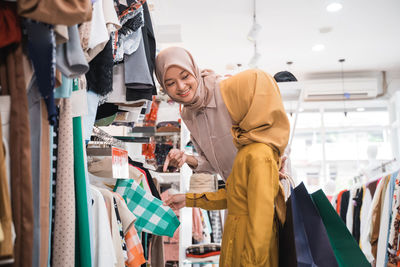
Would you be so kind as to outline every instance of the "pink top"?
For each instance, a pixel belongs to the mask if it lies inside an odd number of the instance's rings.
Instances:
[[[231,132],[232,123],[218,86],[216,86],[213,96],[205,108],[196,111],[186,110],[185,115],[183,119],[191,134],[191,139],[199,156],[195,156],[198,161],[198,165],[194,172],[217,173],[226,181],[231,171],[237,150],[233,143]]]

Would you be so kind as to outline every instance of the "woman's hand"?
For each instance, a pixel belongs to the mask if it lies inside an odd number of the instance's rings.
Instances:
[[[279,171],[279,178],[281,179],[285,179],[287,175],[287,166],[286,162],[287,160],[287,156],[283,156],[282,158],[281,156],[281,167]]]
[[[178,210],[186,206],[186,195],[184,194],[175,194],[164,201],[164,205],[168,206],[173,209],[176,210]]]
[[[186,162],[187,158],[186,154],[182,151],[177,149],[171,149],[168,154],[164,163],[163,170],[165,173],[167,170],[169,165],[179,168],[181,168],[185,162]]]

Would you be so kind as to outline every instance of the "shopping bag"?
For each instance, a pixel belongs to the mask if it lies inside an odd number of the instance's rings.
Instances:
[[[300,210],[297,204],[297,199],[293,189],[291,195],[288,200],[289,204],[290,202],[292,212],[293,228],[294,237],[296,252],[296,258],[297,264],[293,266],[304,267],[315,267],[317,266],[314,261],[312,257],[311,250],[306,232],[305,230],[304,223]],[[292,265],[280,265],[288,267]]]
[[[303,245],[306,246],[305,241],[308,241],[309,251],[311,252],[312,260],[312,266],[308,261],[306,265],[299,265],[302,263],[298,255],[299,266],[307,266],[330,267],[339,267],[331,245],[329,239],[328,235],[320,215],[310,196],[303,183],[301,183],[292,191],[292,202],[294,214],[292,215],[297,217],[294,225],[295,239],[301,237],[297,232],[303,234],[303,230],[307,238],[304,239],[304,236],[301,236],[303,244],[296,240],[296,251],[299,255],[299,252],[305,250],[305,249],[299,246]]]
[[[340,267],[351,267],[355,266],[360,267],[367,267],[371,266],[355,240],[342,220],[335,211],[322,190],[319,190],[314,193],[311,196],[318,210],[324,224],[331,244],[338,263]]]
[[[292,203],[290,196],[286,202],[286,218],[285,222],[281,228],[280,226],[279,233],[279,266],[282,267],[298,266],[294,234],[293,219],[292,206],[291,201]]]

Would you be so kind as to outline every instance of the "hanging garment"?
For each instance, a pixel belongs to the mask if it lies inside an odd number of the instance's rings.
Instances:
[[[76,208],[75,203],[74,166],[74,152],[72,144],[73,144],[73,131],[71,107],[70,99],[64,98],[60,106],[58,140],[58,155],[56,189],[55,214],[53,214],[55,222],[54,225],[53,254],[52,262],[53,266],[69,266],[75,260],[75,212]]]
[[[35,72],[37,83],[40,92],[46,103],[50,126],[55,124],[56,109],[54,101],[55,73],[55,39],[53,27],[54,26],[30,20],[26,20],[25,25],[28,35],[28,45],[29,57],[31,58]]]
[[[135,49],[139,43],[138,37],[140,36],[138,29],[144,25],[143,11],[142,5],[146,0],[140,0],[138,1],[128,1],[130,2],[129,6],[124,5],[119,1],[115,3],[117,9],[117,13],[121,23],[121,32],[117,31],[112,35],[113,47],[113,55],[115,63],[122,62],[124,57],[125,49],[125,41],[128,40],[127,49],[128,54],[134,53]],[[125,26],[124,24],[128,22]]]
[[[11,201],[9,193],[9,188],[7,179],[6,166],[6,155],[3,144],[2,131],[2,116],[0,116],[0,221],[2,236],[0,243],[0,259],[12,259],[13,255],[12,225],[12,220]]]
[[[347,191],[348,190],[342,190],[342,192],[341,190],[337,196],[336,205],[336,210],[338,214],[340,213],[341,205],[341,201],[343,193]]]
[[[30,128],[31,150],[32,186],[33,192],[34,229],[33,250],[33,260],[32,267],[39,267],[39,257],[41,249],[40,236],[41,236],[40,217],[40,194],[41,196],[40,187],[41,180],[40,169],[41,131],[41,97],[36,83],[36,79],[34,77],[30,83],[28,89],[28,100],[29,112]]]
[[[99,95],[104,96],[111,92],[113,89],[112,84],[113,86],[113,65],[111,39],[106,44],[103,50],[95,57],[93,59],[89,64],[90,68],[86,75],[88,90],[94,92]]]
[[[360,249],[357,242],[353,239],[350,233],[343,222],[334,210],[322,190],[319,190],[311,195],[312,198],[318,210],[324,224],[329,237],[329,240],[335,254],[336,259],[338,263],[338,266],[343,267],[347,266],[350,267],[355,266],[364,267],[362,266],[369,267],[370,264]]]
[[[340,216],[346,225],[346,219],[348,208],[350,195],[350,191],[348,190],[346,190],[342,195],[341,199]]]
[[[16,3],[9,2],[7,1],[3,1],[0,6],[0,48],[4,47],[13,43],[19,43],[21,40],[21,29],[18,16],[17,15],[17,8]]]
[[[51,155],[52,162],[51,163],[51,173],[50,194],[50,198],[49,200],[51,209],[50,216],[50,248],[52,248],[54,240],[54,232],[55,220],[53,219],[55,214],[55,205],[56,195],[57,191],[56,190],[58,162],[58,127],[59,123],[58,122],[59,118],[57,115],[55,125],[51,127],[51,143],[50,145],[52,154]],[[50,253],[49,257],[48,264],[51,264],[53,256],[50,249]]]
[[[135,225],[138,232],[144,231],[158,235],[164,235],[172,237],[179,225],[179,221],[172,210],[168,207],[163,205],[162,201],[152,196],[139,186],[134,180],[118,179],[113,191],[119,193],[125,200],[129,208],[137,218]]]
[[[391,175],[390,180],[387,186],[385,193],[383,204],[381,208],[380,226],[379,231],[379,238],[377,243],[377,247],[376,266],[386,266],[387,247],[388,243],[389,230],[391,221],[392,207],[392,203],[394,187],[396,176]]]
[[[84,137],[85,141],[89,141],[93,131],[97,109],[100,99],[99,95],[91,91],[87,91],[87,98],[88,114],[83,117],[84,133]]]
[[[151,266],[163,266],[165,265],[165,261],[164,256],[165,255],[164,250],[163,236],[153,235],[152,235],[149,246],[149,259]],[[157,178],[153,178],[151,179],[157,191],[158,195],[160,195],[160,183],[159,185]],[[179,232],[179,228],[174,232]]]
[[[78,264],[82,267],[92,267],[90,233],[88,200],[86,180],[85,165],[84,142],[82,132],[82,121],[81,117],[73,117],[73,129],[74,161],[75,192],[76,198],[76,212],[77,218],[76,222],[78,226],[77,229],[77,241],[76,245],[78,246],[76,258],[76,264]]]
[[[93,266],[99,267],[122,266],[120,265],[116,265],[117,262],[113,244],[109,221],[109,217],[108,217],[105,203],[102,195],[95,187],[91,186],[90,190],[93,197],[93,215],[94,221],[93,225],[94,227],[93,231],[94,235],[94,244],[95,254],[93,260]]]
[[[15,266],[27,267],[32,265],[33,237],[33,208],[31,160],[30,143],[30,136],[28,112],[28,104],[26,90],[26,83],[24,75],[23,62],[25,55],[23,54],[22,45],[6,48],[0,51],[0,83],[2,88],[1,93],[11,95],[10,126],[10,156],[11,170],[10,174],[11,180],[11,196],[13,221],[18,238],[15,240],[14,251]]]
[[[164,248],[165,254],[164,252],[165,261],[179,261],[179,233],[180,229],[178,227],[178,229],[174,234],[172,238],[170,237],[164,237]],[[161,195],[162,200],[164,201],[173,195],[168,191],[170,190],[165,190]],[[174,212],[178,219],[179,219],[179,210],[173,209]]]
[[[353,229],[354,210],[354,204],[353,199],[355,198],[356,190],[358,189],[351,189],[350,192],[349,202],[347,211],[346,216],[346,225],[350,232],[352,233]]]
[[[54,98],[70,98],[72,93],[73,87],[73,81],[72,79],[67,77],[64,75],[62,75],[62,83],[60,87],[55,88],[54,94]]]
[[[360,221],[361,209],[363,202],[364,193],[364,189],[362,186],[360,189],[359,187],[356,191],[355,197],[353,199],[354,210],[353,211],[353,223],[352,234],[358,244],[360,240]]]
[[[156,45],[155,37],[152,24],[150,13],[149,11],[147,2],[146,1],[143,5],[144,25],[144,27],[142,27],[142,32],[145,50],[147,59],[147,63],[149,70],[149,72],[153,81],[152,84],[152,94],[157,96],[157,92],[154,81],[153,74],[155,70]]]
[[[56,50],[56,63],[57,69],[61,71],[66,77],[71,78],[76,78],[84,74],[89,71],[89,66],[87,61],[84,56],[80,41],[77,25],[72,26],[68,27],[68,31],[69,39],[66,43],[57,45]]]
[[[377,247],[379,235],[380,222],[381,214],[381,206],[383,205],[384,193],[386,190],[387,185],[390,179],[390,176],[386,176],[380,180],[376,189],[370,211],[369,215],[370,227],[368,234],[364,243],[368,242],[370,244],[369,246],[365,245],[362,248],[364,253],[367,257],[370,263],[371,262],[376,259],[377,251]]]
[[[220,211],[209,211],[208,210],[211,223],[212,232],[211,237],[212,237],[211,241],[214,243],[221,243],[222,239],[222,223]]]
[[[140,266],[145,263],[145,260],[143,251],[143,247],[140,240],[135,227],[131,227],[133,223],[136,218],[129,210],[124,200],[119,194],[114,192],[114,196],[117,203],[118,209],[120,212],[127,248],[127,254],[128,258],[125,263],[129,267],[136,267]]]
[[[50,179],[51,175],[50,142],[50,125],[48,121],[48,116],[46,106],[44,100],[41,100],[41,135],[40,164],[40,221],[41,235],[40,242],[41,246],[40,255],[40,266],[44,266],[48,263],[49,253],[50,221]]]
[[[201,243],[202,242],[204,238],[203,233],[203,221],[201,212],[199,208],[193,208],[192,211],[192,237],[197,243]]]
[[[90,1],[84,0],[75,0],[71,1],[67,4],[62,0],[55,0],[57,1],[48,0],[44,1],[40,0],[22,0],[17,2],[18,8],[18,14],[21,16],[54,25],[58,24],[70,26],[81,23],[85,21],[90,21],[92,14],[92,6]]]
[[[121,244],[123,243],[123,240],[120,235],[120,231],[116,214],[116,211],[114,207],[114,200],[112,192],[108,190],[100,188],[96,188],[103,196],[107,210],[107,216],[109,223],[111,231],[111,235],[112,239],[113,247],[116,259],[116,266],[119,267],[124,267],[125,260],[124,255],[123,248]]]
[[[128,260],[125,262],[128,267],[136,267],[140,266],[146,262],[145,258],[144,257],[143,247],[136,231],[136,227],[131,227],[126,234],[125,237],[126,242],[128,251]]]
[[[0,95],[0,114],[2,122],[2,131],[3,141],[2,139],[5,156],[6,168],[6,175],[8,186],[9,195],[11,196],[11,190],[10,171],[11,173],[10,166],[10,118],[11,104],[11,100],[10,95]]]
[[[198,207],[209,210],[222,209],[229,207],[228,214],[224,228],[220,261],[220,266],[278,266],[278,226],[284,222],[285,208],[284,198],[282,189],[279,185],[278,164],[279,157],[267,144],[255,143],[242,147],[236,156],[231,175],[227,181],[226,189],[221,189],[217,192],[201,194],[191,193],[186,193],[186,206],[191,207]]]
[[[392,214],[389,232],[388,246],[387,255],[387,259],[388,259],[387,263],[389,267],[397,267],[399,260],[398,255],[400,254],[399,251],[400,250],[399,245],[400,217],[400,190],[399,177],[396,177],[395,186],[392,205],[391,214]],[[399,174],[393,174],[397,176]]]

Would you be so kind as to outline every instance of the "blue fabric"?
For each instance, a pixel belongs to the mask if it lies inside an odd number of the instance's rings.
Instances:
[[[309,242],[304,228],[304,224],[303,220],[302,215],[297,204],[297,200],[295,195],[292,189],[292,192],[288,201],[291,201],[293,218],[293,224],[295,240],[296,251],[298,266],[304,266],[316,267],[313,261],[310,248]]]
[[[83,117],[83,126],[84,134],[83,132],[84,140],[86,141],[90,140],[90,139],[95,121],[98,105],[100,98],[97,94],[91,91],[87,91],[87,98],[88,114],[84,116]]]
[[[55,70],[55,38],[53,26],[51,25],[26,19],[25,24],[28,36],[28,48],[29,56],[32,61],[40,93],[45,101],[48,113],[48,118],[50,125],[55,125],[57,113],[54,101]]]
[[[69,78],[62,74],[62,84],[61,86],[56,88],[54,94],[54,98],[70,98],[72,93],[73,85],[73,80],[70,78]]]

